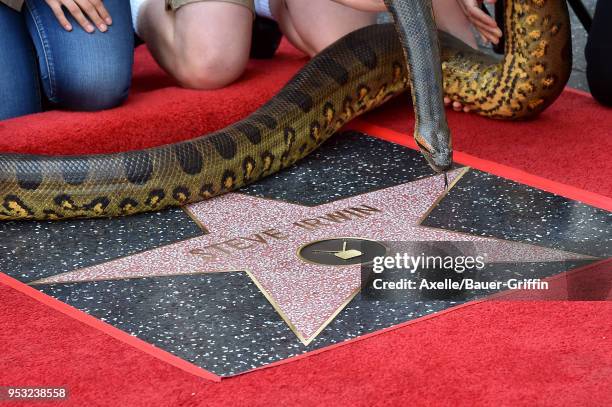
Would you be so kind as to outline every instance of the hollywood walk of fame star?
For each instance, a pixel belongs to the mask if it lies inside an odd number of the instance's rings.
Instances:
[[[307,346],[351,300],[360,288],[360,264],[333,266],[303,261],[296,253],[307,242],[349,236],[378,241],[469,241],[487,248],[487,262],[529,262],[585,259],[590,257],[548,248],[420,226],[420,222],[444,196],[444,176],[438,175],[313,207],[233,193],[190,206],[188,210],[192,217],[202,225],[209,234],[104,263],[38,280],[32,284],[66,283],[85,281],[236,271],[246,271],[302,342]],[[452,187],[468,169],[460,169],[449,174]],[[351,259],[357,254],[341,247],[336,253]]]

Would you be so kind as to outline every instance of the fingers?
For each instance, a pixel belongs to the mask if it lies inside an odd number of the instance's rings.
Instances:
[[[469,107],[465,106],[464,106],[459,102],[453,102],[452,107],[454,111],[458,112],[462,112],[466,113],[470,112],[470,111]]]
[[[63,8],[67,9],[73,17],[84,30],[89,33],[93,33],[95,30],[94,24],[102,33],[108,31],[108,25],[112,25],[112,19],[105,7],[102,0],[45,0],[48,5],[52,10],[56,18],[65,30],[70,31],[73,29],[72,25],[66,17]]]
[[[492,43],[497,44],[502,35],[502,33],[500,29],[496,27],[494,28],[477,24],[474,24],[477,30],[483,38],[487,41]]]
[[[497,44],[502,35],[502,33],[495,20],[480,8],[480,2],[477,0],[459,0],[459,4],[465,14],[483,38],[487,41]],[[497,0],[486,0],[485,2],[492,5]]]
[[[112,19],[109,13],[105,7],[103,1],[101,0],[91,0],[92,3],[102,18],[108,25],[112,25]]]
[[[485,26],[493,28],[497,28],[497,24],[495,20],[478,6],[474,5],[473,7],[469,7],[468,12],[468,17],[475,23],[479,23]]]
[[[469,107],[465,106],[464,106],[459,102],[455,101],[453,102],[449,97],[445,96],[444,98],[444,102],[445,106],[449,106],[453,108],[454,111],[467,113],[470,111]]]
[[[95,28],[89,21],[82,12],[78,5],[72,0],[61,0],[63,6],[67,9],[77,22],[86,32],[90,33],[94,32]]]
[[[85,13],[93,23],[102,32],[107,32],[108,28],[102,17],[99,12],[97,5],[103,9],[107,16],[109,16],[100,0],[73,0],[78,4],[81,14]],[[96,5],[93,4],[96,3]]]
[[[60,3],[56,0],[46,0],[47,4],[51,9],[56,18],[62,27],[67,31],[72,31],[73,27],[65,16]]]

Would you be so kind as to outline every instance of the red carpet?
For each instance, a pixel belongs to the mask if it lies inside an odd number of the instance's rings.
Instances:
[[[230,87],[219,91],[196,91],[176,88],[174,83],[155,63],[144,47],[139,47],[136,52],[133,87],[127,104],[119,108],[93,113],[63,112],[52,111],[0,123],[0,151],[58,154],[102,153],[144,148],[195,137],[228,125],[246,116],[273,96],[307,60],[297,51],[284,43],[282,48],[273,60],[252,61],[242,79]]]
[[[0,385],[67,386],[71,391],[69,405],[117,405],[126,406],[177,405],[192,406],[229,404],[256,405],[363,405],[384,404],[411,405],[612,405],[612,302],[481,302],[287,363],[215,383],[188,374],[80,322],[70,318],[5,285],[0,285]],[[97,114],[50,112],[0,123],[0,151],[62,153],[105,152],[144,147],[192,137],[232,122],[250,112],[273,94],[305,60],[286,46],[275,61],[253,62],[243,80],[230,88],[215,92],[196,92],[176,89],[153,65],[143,49],[138,51],[134,93],[125,107]],[[528,123],[498,123],[463,114],[450,114],[456,149],[599,194],[612,197],[612,164],[609,159],[612,112],[596,105],[589,97],[567,92],[540,120]],[[400,130],[408,130],[408,121],[395,125],[396,115],[406,115],[404,108],[391,107],[366,119]],[[611,272],[607,262],[599,272]]]
[[[448,115],[449,124],[453,135],[453,145],[456,150],[502,164],[520,169],[556,181],[608,196],[612,196],[612,161],[609,156],[612,149],[612,109],[604,108],[583,92],[570,90],[563,93],[560,99],[535,120],[524,122],[510,122],[496,121],[450,111]],[[402,133],[411,134],[414,123],[410,112],[405,110],[408,97],[390,102],[390,106],[367,115],[366,120]]]

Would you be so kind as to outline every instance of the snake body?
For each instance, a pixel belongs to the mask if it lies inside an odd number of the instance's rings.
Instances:
[[[372,109],[413,86],[413,97],[417,115],[417,142],[435,170],[447,166],[451,148],[441,99],[441,88],[423,87],[422,78],[430,78],[435,72],[436,45],[425,41],[406,44],[410,36],[409,28],[420,16],[414,11],[430,13],[430,8],[419,8],[420,0],[389,0],[397,23],[400,36],[392,24],[371,26],[349,34],[312,59],[276,96],[250,116],[220,131],[185,142],[150,149],[106,155],[68,156],[40,156],[0,153],[0,219],[61,219],[79,217],[103,217],[127,215],[195,202],[236,189],[289,166],[309,154],[350,120]],[[524,119],[536,116],[558,97],[569,77],[571,66],[571,43],[568,13],[564,0],[507,0],[506,5],[506,51],[501,59],[472,49],[450,35],[439,34],[444,93],[483,116],[499,119]],[[432,54],[433,62],[417,58],[406,65],[404,51],[418,55]],[[429,34],[434,33],[432,20],[425,23]]]

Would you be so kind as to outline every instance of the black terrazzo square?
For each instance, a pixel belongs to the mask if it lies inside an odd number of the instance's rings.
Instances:
[[[241,189],[240,192],[255,196],[286,201],[307,206],[315,206],[412,181],[435,174],[420,154],[414,150],[357,132],[348,131],[340,134],[328,140],[317,150],[295,165],[254,184]]]
[[[20,281],[28,283],[43,278],[123,257],[204,234],[195,222],[181,209],[176,208],[156,213],[149,213],[127,217],[108,219],[74,220],[39,222],[0,222],[0,271]]]
[[[450,192],[446,198],[433,210],[422,225],[436,227],[478,235],[534,244],[567,251],[603,258],[612,256],[612,213],[544,191],[479,171],[470,170]]]
[[[244,272],[219,273],[158,277],[35,286],[41,291],[79,309],[139,338],[216,374],[229,375],[248,370],[278,360],[276,347],[288,351],[299,349],[299,343],[290,329]]]

